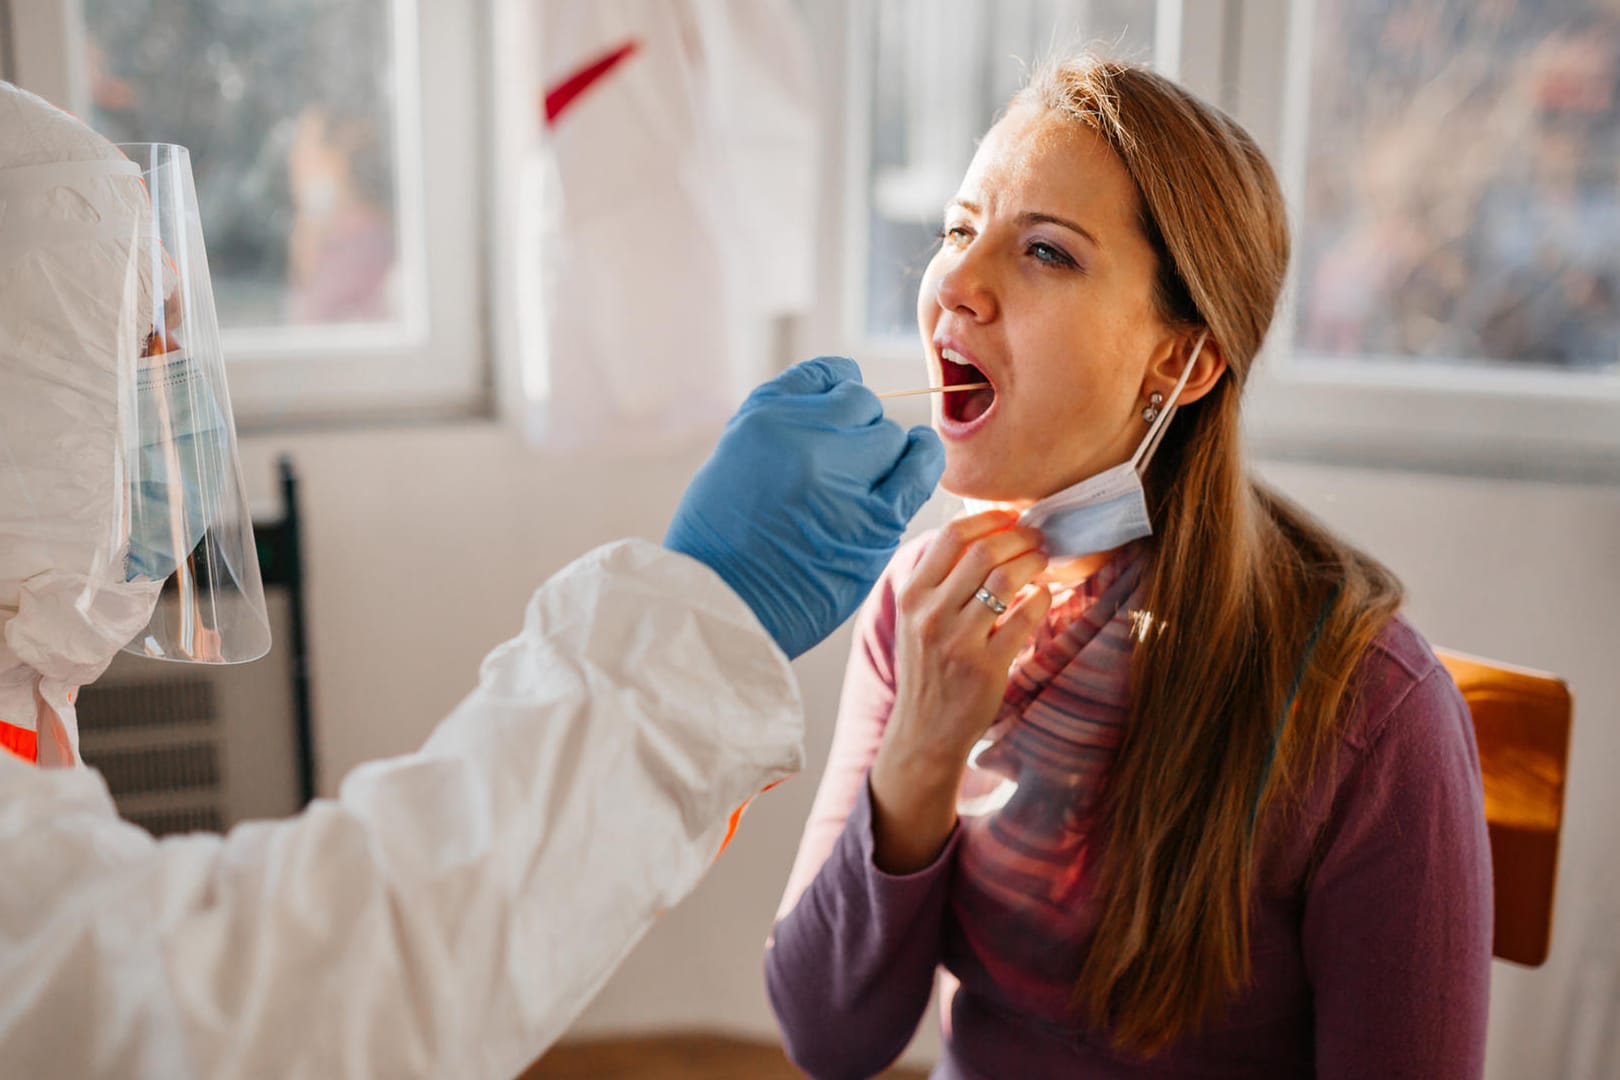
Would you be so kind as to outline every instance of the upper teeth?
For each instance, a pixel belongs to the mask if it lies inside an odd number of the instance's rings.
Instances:
[[[968,361],[953,349],[947,347],[942,349],[940,354],[942,358],[956,364],[964,366],[971,366]]]

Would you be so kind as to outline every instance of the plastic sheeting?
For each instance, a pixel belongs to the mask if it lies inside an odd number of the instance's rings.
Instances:
[[[770,319],[809,306],[813,281],[817,124],[810,44],[801,14],[789,0],[600,0],[535,4],[511,0],[497,13],[500,36],[520,39],[506,45],[505,112],[506,159],[517,173],[507,185],[501,216],[512,224],[501,269],[511,275],[507,302],[527,430],[533,442],[552,447],[658,447],[719,426],[762,371]]]

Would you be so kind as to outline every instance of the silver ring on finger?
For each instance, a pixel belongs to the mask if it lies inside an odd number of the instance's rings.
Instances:
[[[974,599],[982,603],[996,614],[1001,615],[1007,611],[1007,604],[992,593],[984,586],[980,586],[974,595]]]

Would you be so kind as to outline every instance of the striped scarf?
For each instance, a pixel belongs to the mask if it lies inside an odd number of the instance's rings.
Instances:
[[[962,826],[951,898],[952,912],[967,948],[1011,998],[1049,1004],[1054,1017],[1066,1011],[1098,913],[1092,897],[1095,862],[1102,850],[1092,811],[1121,741],[1128,710],[1132,615],[1139,598],[1145,547],[1141,540],[1126,547],[1108,565],[1058,601],[1033,642],[1014,664],[999,715],[971,760],[959,802]]]

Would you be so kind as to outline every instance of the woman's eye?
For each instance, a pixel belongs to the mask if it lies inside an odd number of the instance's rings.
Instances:
[[[949,225],[941,228],[936,235],[943,243],[954,246],[959,247],[966,243],[971,237],[971,231],[962,225]]]
[[[1051,244],[1041,241],[1036,241],[1029,244],[1028,253],[1040,261],[1050,265],[1066,267],[1073,267],[1077,265],[1072,257],[1061,249]]]

